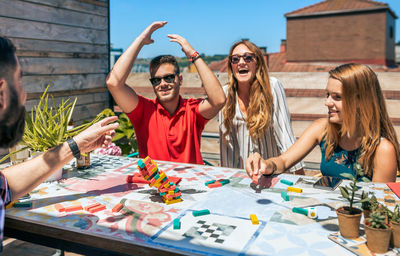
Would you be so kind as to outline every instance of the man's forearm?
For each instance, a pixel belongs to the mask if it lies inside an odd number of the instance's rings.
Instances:
[[[6,178],[12,195],[13,200],[14,200],[34,189],[56,170],[63,167],[67,163],[73,159],[72,153],[67,143],[65,141],[64,143],[51,149],[44,153],[32,159],[17,165],[12,166],[3,170],[2,171]]]
[[[143,46],[143,41],[142,36],[140,36],[134,40],[134,41],[123,54],[119,57],[117,61],[114,65],[107,79],[107,85],[110,87],[115,86],[113,87],[124,86],[127,79],[130,73],[134,63],[140,51]]]
[[[204,60],[200,58],[194,61],[194,63],[198,72],[203,85],[207,95],[209,103],[214,107],[216,107],[220,108],[224,105],[225,101],[225,95],[219,81],[215,75],[207,65],[204,61]]]

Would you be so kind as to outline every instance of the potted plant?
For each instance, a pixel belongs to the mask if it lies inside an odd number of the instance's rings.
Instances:
[[[392,230],[391,243],[392,246],[395,247],[400,248],[400,206],[397,204],[394,209],[393,214],[390,221]]]
[[[368,194],[363,191],[361,197],[361,207],[363,211],[364,219],[365,219],[369,218],[371,211],[377,208],[379,204],[379,203],[376,198],[375,195],[368,197]]]
[[[357,238],[359,235],[359,228],[362,211],[353,204],[365,202],[369,199],[367,198],[356,200],[356,193],[359,189],[357,185],[358,178],[364,181],[370,181],[364,177],[363,178],[364,172],[359,163],[356,163],[354,167],[355,173],[355,177],[351,174],[345,173],[341,175],[351,180],[350,186],[341,186],[340,189],[342,196],[349,201],[349,206],[343,206],[337,209],[336,211],[338,218],[339,225],[339,229],[341,234],[344,238]]]
[[[22,140],[25,147],[19,150],[21,151],[27,148],[31,151],[31,156],[34,156],[51,148],[60,144],[79,133],[104,117],[103,112],[96,116],[96,118],[92,121],[71,129],[68,129],[68,125],[70,121],[77,99],[76,97],[72,102],[70,98],[63,99],[61,103],[57,104],[51,95],[52,105],[49,101],[49,96],[47,92],[50,86],[47,86],[37,106],[32,107],[31,114],[25,113],[25,128]],[[1,163],[11,155],[20,152],[16,151],[9,154],[0,160]]]
[[[377,209],[371,213],[369,219],[365,220],[364,225],[367,241],[367,245],[370,250],[376,253],[384,253],[388,251],[391,234],[391,228],[385,223],[387,218],[385,212],[379,209]]]

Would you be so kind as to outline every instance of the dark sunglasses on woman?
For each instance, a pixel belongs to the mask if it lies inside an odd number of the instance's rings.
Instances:
[[[246,53],[243,55],[232,55],[228,58],[230,58],[230,62],[233,64],[238,64],[240,62],[240,58],[244,58],[243,59],[246,63],[250,63],[254,61],[255,59],[255,55],[250,53]]]
[[[173,83],[175,79],[176,74],[170,74],[166,75],[162,77],[153,77],[149,79],[152,85],[152,86],[156,86],[160,84],[161,82],[161,80],[163,80],[167,83]]]

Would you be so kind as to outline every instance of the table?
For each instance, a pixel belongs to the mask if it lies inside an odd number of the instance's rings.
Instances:
[[[314,189],[311,184],[318,178],[285,174],[263,180],[264,188],[254,186],[243,170],[157,161],[159,168],[168,175],[183,178],[178,186],[182,192],[183,202],[169,205],[164,204],[155,189],[145,184],[126,183],[126,176],[138,171],[135,163],[139,159],[110,156],[92,155],[91,168],[84,170],[75,169],[73,162],[64,167],[63,180],[40,184],[31,194],[32,208],[11,208],[6,211],[5,235],[11,237],[88,255],[169,255],[173,254],[192,255],[353,255],[350,251],[328,239],[328,235],[338,230],[335,209],[339,206],[346,204],[339,191],[329,191]],[[400,201],[384,184],[370,184],[363,184],[363,189],[372,191],[391,208]],[[83,210],[61,214],[55,208],[55,204],[72,205],[89,205],[96,202],[106,205],[107,209],[93,214]],[[284,201],[280,192],[286,190],[287,185],[280,183],[280,179],[293,181],[295,186],[303,189],[303,193],[288,192],[291,201]],[[290,211],[294,207],[315,207],[318,212],[318,219],[313,219]],[[210,189],[203,184],[211,179],[229,179],[230,183],[222,187]],[[192,217],[192,210],[210,209],[211,214],[198,217]],[[121,201],[125,206],[119,213],[114,213],[110,210]],[[173,221],[176,217],[180,219],[181,229],[173,230]],[[250,220],[250,214],[256,214],[259,220],[259,225],[253,225]]]

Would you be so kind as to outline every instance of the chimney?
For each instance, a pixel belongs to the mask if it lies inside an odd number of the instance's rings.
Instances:
[[[261,51],[263,54],[264,55],[268,54],[267,53],[267,47],[265,46],[261,46],[263,47],[259,47]]]
[[[286,39],[281,39],[280,52],[282,53],[286,52]]]

